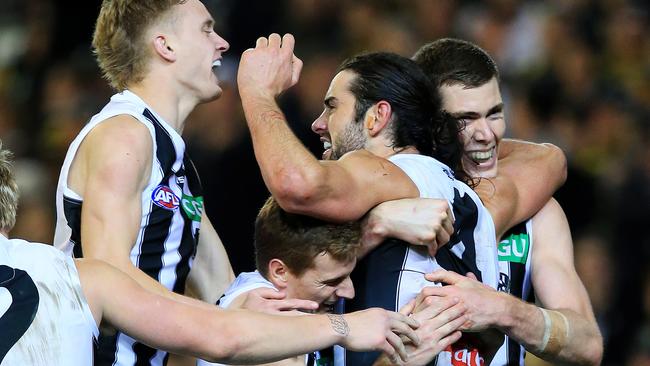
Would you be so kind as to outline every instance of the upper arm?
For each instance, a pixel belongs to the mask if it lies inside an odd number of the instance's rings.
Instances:
[[[575,269],[573,253],[573,245],[569,225],[561,206],[552,198],[537,215],[533,217],[532,277],[536,296],[543,307],[551,309],[567,309],[572,310],[591,320],[595,319],[587,292]]]
[[[72,169],[79,169],[76,173],[83,172],[81,179],[83,189],[80,193],[83,197],[81,224],[82,249],[85,257],[106,260],[118,266],[129,262],[129,252],[134,244],[140,223],[141,211],[141,195],[150,175],[152,160],[152,140],[147,128],[131,116],[121,115],[112,118],[95,127],[83,141]]]
[[[291,197],[283,196],[275,196],[279,203],[286,211],[317,217],[329,221],[342,222],[360,219],[370,209],[380,203],[385,201],[403,198],[415,198],[419,196],[419,190],[410,178],[397,166],[388,160],[376,156],[366,151],[355,151],[345,155],[337,161],[320,161],[320,171],[308,178],[300,194],[295,194]]]

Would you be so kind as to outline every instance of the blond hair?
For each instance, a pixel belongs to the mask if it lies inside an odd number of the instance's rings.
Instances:
[[[104,78],[109,82],[112,87],[119,91],[126,89],[129,84],[136,83],[143,79],[147,70],[147,64],[149,60],[149,51],[144,38],[149,27],[167,15],[174,5],[182,4],[188,0],[104,0],[102,4],[95,28],[92,45]]]
[[[0,231],[8,232],[15,226],[19,194],[19,190],[12,171],[12,161],[13,155],[10,151],[2,149],[2,143],[0,140]]]

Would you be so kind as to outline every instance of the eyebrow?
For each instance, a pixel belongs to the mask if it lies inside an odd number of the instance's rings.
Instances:
[[[322,283],[328,284],[331,283],[335,283],[333,282],[339,283],[343,281],[349,275],[344,275],[330,279],[323,280]]]
[[[450,113],[453,118],[460,119],[477,119],[481,117],[480,113],[473,111],[459,111],[461,112]],[[490,108],[486,114],[487,117],[493,114],[501,113],[504,107],[504,103],[502,102]]]
[[[215,23],[214,19],[210,18],[208,19],[206,19],[203,24],[203,27],[208,27],[213,28],[215,24]]]
[[[488,116],[494,114],[500,113],[502,112],[504,107],[504,103],[503,102],[494,106],[489,110],[487,114]]]
[[[337,98],[333,96],[330,96],[325,99],[323,103],[326,107],[332,107],[337,100]]]

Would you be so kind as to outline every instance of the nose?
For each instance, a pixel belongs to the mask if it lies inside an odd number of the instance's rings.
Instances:
[[[326,132],[327,132],[327,120],[325,117],[325,111],[323,111],[319,117],[311,124],[311,128],[313,132],[320,135]]]
[[[351,278],[348,276],[340,285],[337,289],[336,294],[339,298],[351,299],[355,297],[355,292],[353,284]]]
[[[215,45],[216,49],[223,53],[224,52],[226,52],[229,48],[230,46],[228,42],[223,38],[216,33],[214,33],[216,36]]]
[[[486,118],[479,118],[472,123],[473,131],[472,137],[476,141],[489,141],[492,133],[489,123]]]

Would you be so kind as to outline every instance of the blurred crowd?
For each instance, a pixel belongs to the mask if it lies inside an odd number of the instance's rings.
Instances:
[[[322,98],[340,61],[358,52],[384,50],[410,56],[423,44],[441,37],[459,37],[476,43],[492,54],[500,68],[509,136],[539,142],[551,142],[563,148],[569,161],[569,180],[555,196],[567,212],[575,244],[575,264],[591,298],[605,342],[605,364],[650,365],[650,232],[650,158],[650,8],[646,1],[616,0],[525,1],[521,0],[365,0],[205,0],[217,22],[216,31],[231,43],[219,73],[225,92],[219,101],[201,106],[187,120],[184,135],[203,181],[208,213],[225,244],[236,272],[253,269],[252,238],[254,216],[268,194],[253,155],[236,88],[237,65],[241,51],[253,46],[257,36],[288,32],[296,36],[296,53],[305,63],[300,82],[282,97],[283,108],[296,133],[318,157],[323,148],[309,126],[322,110]],[[0,140],[16,154],[16,171],[22,193],[17,225],[10,236],[48,243],[52,241],[55,215],[54,194],[59,170],[69,142],[93,114],[100,109],[113,92],[101,78],[89,45],[100,0],[70,3],[60,0],[1,0],[0,5]]]

